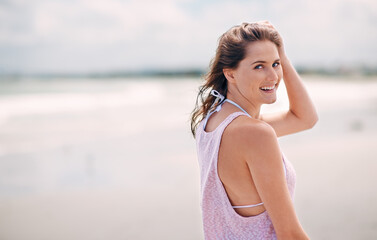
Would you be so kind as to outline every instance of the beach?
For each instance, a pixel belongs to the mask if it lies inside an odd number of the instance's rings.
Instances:
[[[189,118],[201,80],[197,78],[71,79],[58,78],[52,79],[31,78],[18,80],[0,81],[0,240],[95,239],[177,239],[181,240],[203,239],[200,205],[199,173],[194,140],[190,133]],[[311,239],[377,239],[377,178],[375,172],[377,165],[377,77],[338,77],[304,76],[303,80],[318,110],[319,121],[314,128],[303,132],[280,138],[279,142],[286,157],[292,162],[297,174],[297,182],[294,203],[301,223]],[[278,100],[274,105],[263,107],[262,112],[282,111],[288,108],[287,96],[282,85],[278,92]]]

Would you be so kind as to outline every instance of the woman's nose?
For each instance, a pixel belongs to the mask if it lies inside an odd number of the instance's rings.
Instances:
[[[272,68],[271,67],[268,71],[267,76],[267,80],[272,81],[277,81],[279,77],[279,76],[276,70]]]

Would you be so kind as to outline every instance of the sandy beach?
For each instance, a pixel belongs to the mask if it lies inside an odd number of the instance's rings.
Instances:
[[[199,204],[199,173],[194,140],[190,134],[188,119],[194,103],[197,89],[200,83],[199,79],[28,79],[0,82],[0,239],[7,240],[120,239],[177,239],[182,240],[203,239],[201,216]],[[354,77],[350,78],[305,76],[304,81],[317,107],[320,120],[313,129],[279,139],[282,149],[294,166],[297,174],[297,185],[295,197],[295,206],[304,228],[313,240],[332,239],[352,240],[377,239],[377,178],[375,172],[377,166],[377,78]],[[263,112],[283,110],[289,106],[283,85],[278,94],[278,103],[263,108]]]

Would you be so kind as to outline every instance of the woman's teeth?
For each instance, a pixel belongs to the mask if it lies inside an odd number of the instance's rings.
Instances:
[[[259,89],[266,91],[271,90],[275,88],[275,85],[271,86],[262,87]]]

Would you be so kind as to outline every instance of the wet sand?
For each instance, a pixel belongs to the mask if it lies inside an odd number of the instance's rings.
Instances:
[[[0,100],[0,207],[0,239],[184,239],[203,239],[199,201],[199,174],[194,141],[190,135],[188,119],[199,83],[198,79],[160,80],[85,80],[69,81],[56,79],[52,81],[31,80],[12,83],[1,83]],[[342,82],[330,78],[304,77],[305,81],[318,109],[320,120],[313,129],[279,139],[285,154],[295,167],[297,178],[295,205],[302,224],[312,239],[377,239],[377,179],[374,171],[377,166],[377,79],[360,81],[356,78]],[[286,109],[288,103],[284,92],[280,88],[278,101],[275,105],[264,108],[265,112]]]

